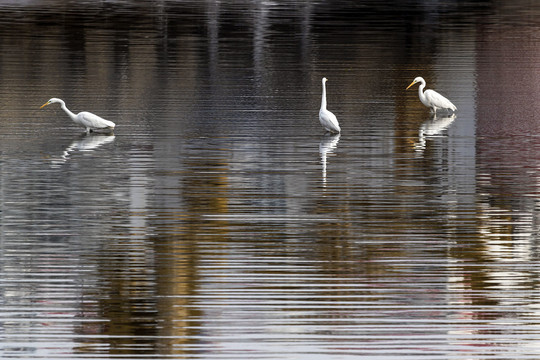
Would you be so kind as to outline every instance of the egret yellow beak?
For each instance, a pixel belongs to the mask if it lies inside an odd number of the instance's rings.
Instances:
[[[41,109],[46,106],[49,105],[49,102],[48,102],[44,104],[39,108]]]
[[[413,81],[406,89],[406,90],[410,88],[410,87],[416,83],[416,81]]]

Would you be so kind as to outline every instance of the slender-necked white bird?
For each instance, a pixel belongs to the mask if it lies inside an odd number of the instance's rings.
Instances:
[[[327,107],[326,94],[326,85],[327,78],[323,77],[322,80],[322,95],[321,106],[319,114],[319,119],[322,126],[328,131],[332,133],[340,133],[341,130],[337,119],[335,115],[331,112],[327,110],[326,105]]]
[[[61,104],[61,107],[75,123],[85,128],[87,133],[94,132],[111,132],[115,127],[115,123],[111,121],[102,118],[92,113],[84,111],[77,114],[75,114],[69,110],[66,106],[64,101],[58,98],[52,98],[41,106],[40,109],[48,105],[53,103],[57,103]]]
[[[420,100],[425,106],[430,108],[432,112],[436,113],[440,109],[444,109],[453,111],[457,110],[456,106],[445,97],[435,91],[430,89],[423,91],[426,85],[425,81],[422,77],[418,77],[413,80],[413,82],[405,89],[409,89],[413,85],[419,82],[421,83],[418,92]]]

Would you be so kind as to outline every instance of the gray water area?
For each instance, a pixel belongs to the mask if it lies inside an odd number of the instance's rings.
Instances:
[[[93,359],[97,358],[208,359],[538,359],[540,355],[540,272],[539,268],[540,192],[540,8],[536,1],[76,1],[0,1],[0,358]],[[113,135],[84,134],[55,103],[39,110],[50,97],[61,97],[72,111],[91,111],[118,124]],[[424,76],[428,86],[447,96],[458,108],[455,116],[433,115],[418,100],[417,86],[404,90],[416,76]],[[328,108],[336,114],[343,133],[327,135],[318,122],[322,77],[327,77]]]

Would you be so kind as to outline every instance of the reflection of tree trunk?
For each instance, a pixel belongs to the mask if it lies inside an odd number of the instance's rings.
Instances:
[[[495,263],[499,261],[516,261],[519,257],[518,247],[534,248],[535,237],[515,236],[519,234],[535,233],[534,222],[530,223],[529,218],[538,218],[536,201],[540,180],[537,170],[540,165],[540,143],[536,136],[540,131],[540,123],[537,119],[540,108],[540,70],[537,65],[539,61],[540,45],[537,40],[537,26],[492,25],[488,24],[478,26],[477,37],[477,136],[476,141],[478,212],[479,241],[475,245],[465,240],[454,255],[482,264]],[[470,290],[480,293],[490,289],[510,290],[516,285],[504,280],[506,270],[491,264],[493,268],[470,270],[464,269],[464,273],[469,272]],[[492,295],[487,299],[479,295],[475,303],[496,303],[500,295]],[[528,257],[535,255],[526,250],[522,255]]]
[[[489,182],[482,181],[482,186],[488,186],[494,194],[522,193],[536,190],[540,182],[536,173],[529,170],[540,166],[540,142],[536,137],[540,132],[540,123],[537,118],[540,111],[540,69],[537,65],[539,61],[540,43],[535,40],[538,28],[523,26],[519,27],[505,26],[495,28],[485,25],[480,28],[478,44],[477,106],[478,110],[477,125],[477,156],[480,170],[485,181],[489,176]]]
[[[540,123],[537,119],[540,112],[540,69],[538,65],[540,50],[540,44],[537,40],[537,27],[517,27],[511,26],[494,29],[489,26],[480,26],[478,33],[478,53],[477,58],[478,68],[477,79],[478,135],[482,136],[519,135],[540,134]]]

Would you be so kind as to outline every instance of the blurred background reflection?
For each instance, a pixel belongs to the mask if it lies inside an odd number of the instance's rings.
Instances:
[[[538,357],[538,260],[540,143],[538,136],[539,79],[538,6],[533,1],[278,1],[0,1],[0,316],[0,358],[246,358],[335,359],[365,357],[412,359],[528,359]],[[86,135],[57,108],[40,111],[38,107],[51,97],[63,98],[74,112],[89,110],[117,123],[114,136]],[[433,117],[407,86],[418,75],[458,106],[456,117]],[[328,103],[343,128],[341,136],[325,136],[318,120],[323,75],[329,79]]]

